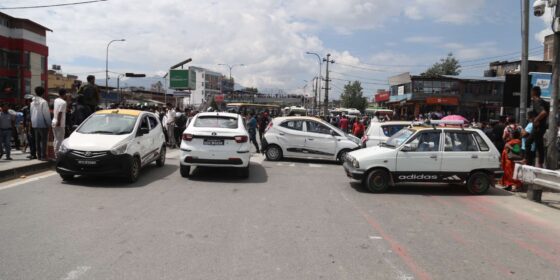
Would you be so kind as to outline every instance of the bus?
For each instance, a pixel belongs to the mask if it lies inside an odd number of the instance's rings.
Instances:
[[[257,114],[263,112],[268,112],[270,116],[274,117],[282,115],[282,111],[280,105],[263,104],[241,103],[230,103],[226,105],[226,112],[237,113],[241,115],[246,115],[252,113]]]
[[[303,107],[292,106],[290,107],[286,107],[282,110],[283,112],[283,116],[306,116],[307,114],[307,109],[306,109]]]

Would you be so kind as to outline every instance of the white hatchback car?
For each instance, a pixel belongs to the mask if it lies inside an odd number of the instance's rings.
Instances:
[[[158,167],[164,167],[166,154],[165,139],[161,123],[156,115],[152,113],[134,110],[124,110],[117,109],[98,111],[85,120],[62,144],[57,156],[56,170],[64,180],[71,180],[76,175],[91,175],[95,176],[106,175],[125,176],[129,182],[135,182],[138,178],[142,167],[155,161]]]
[[[361,181],[372,192],[385,192],[393,183],[408,182],[466,183],[468,190],[474,194],[482,194],[488,191],[489,187],[494,185],[494,179],[503,175],[500,163],[500,154],[491,141],[481,130],[468,128],[427,126],[416,126],[401,130],[379,146],[359,150],[348,154],[344,166],[345,171],[348,177]]]
[[[402,129],[411,125],[411,122],[403,121],[389,121],[387,122],[371,122],[366,132],[361,140],[363,148],[376,146],[390,138],[393,135]]]
[[[246,179],[249,175],[250,156],[251,158],[250,148],[249,135],[243,118],[239,114],[216,112],[198,113],[189,123],[182,136],[180,163],[180,172],[183,177],[190,177],[191,167],[195,166],[212,167],[231,167],[238,168],[242,177]]]
[[[360,139],[352,135],[346,134],[339,129],[320,119],[312,117],[281,117],[273,119],[268,127],[262,141],[262,149],[268,160],[275,161],[282,159],[283,157],[306,158],[333,160],[343,162],[347,153],[359,148]]]

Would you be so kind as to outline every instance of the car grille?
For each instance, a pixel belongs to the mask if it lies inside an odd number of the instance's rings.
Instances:
[[[94,152],[86,151],[82,151],[72,150],[70,153],[75,156],[83,158],[97,158],[105,156],[109,154],[109,152],[107,151],[98,151]]]

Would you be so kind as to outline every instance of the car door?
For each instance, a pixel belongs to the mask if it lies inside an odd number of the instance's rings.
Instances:
[[[473,131],[464,131],[446,130],[444,133],[445,144],[442,155],[442,176],[444,181],[457,182],[462,182],[466,179],[471,170],[478,169],[476,168],[485,162],[480,157],[480,150]]]
[[[158,121],[155,117],[151,116],[148,116],[148,120],[150,125],[149,142],[150,148],[149,150],[153,153],[153,157],[157,156],[161,147],[161,142],[159,141],[162,128],[161,127]]]
[[[406,143],[397,154],[397,160],[395,181],[404,181],[425,182],[438,181],[442,163],[441,148],[441,130],[425,130],[419,132],[410,139]]]
[[[332,135],[332,130],[328,126],[324,125],[316,121],[309,120],[305,121],[306,129],[305,150],[310,156],[320,158],[332,159],[335,155],[337,143],[337,138]]]
[[[145,115],[142,116],[136,133],[135,144],[137,146],[138,150],[137,150],[141,158],[142,165],[146,164],[150,159],[151,151],[152,153],[151,146],[151,140],[149,131],[150,129],[148,117]],[[144,130],[149,132],[144,134],[141,133]]]
[[[300,119],[290,119],[282,122],[277,128],[278,132],[276,136],[279,144],[283,149],[286,156],[304,156],[305,140],[306,134],[303,129],[303,125],[304,121]]]

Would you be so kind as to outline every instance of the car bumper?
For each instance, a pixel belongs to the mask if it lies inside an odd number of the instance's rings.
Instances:
[[[59,174],[68,175],[83,175],[106,176],[122,176],[128,172],[132,160],[132,156],[127,154],[119,155],[114,155],[108,152],[106,156],[95,158],[84,158],[73,155],[71,153],[59,154],[57,159],[56,170]],[[95,164],[83,164],[87,162],[91,163],[95,162]]]
[[[194,151],[188,151],[181,149],[180,163],[181,165],[192,166],[215,167],[230,167],[243,168],[249,166],[251,154],[249,150],[245,151],[230,152],[202,153],[198,153]]]
[[[503,177],[504,175],[504,171],[500,168],[498,169],[493,169],[489,171],[493,174],[493,175],[495,179],[499,179]]]
[[[346,161],[343,165],[343,167],[347,176],[347,177],[352,178],[352,179],[361,181],[364,177],[364,175],[365,171],[356,169],[347,162]]]

